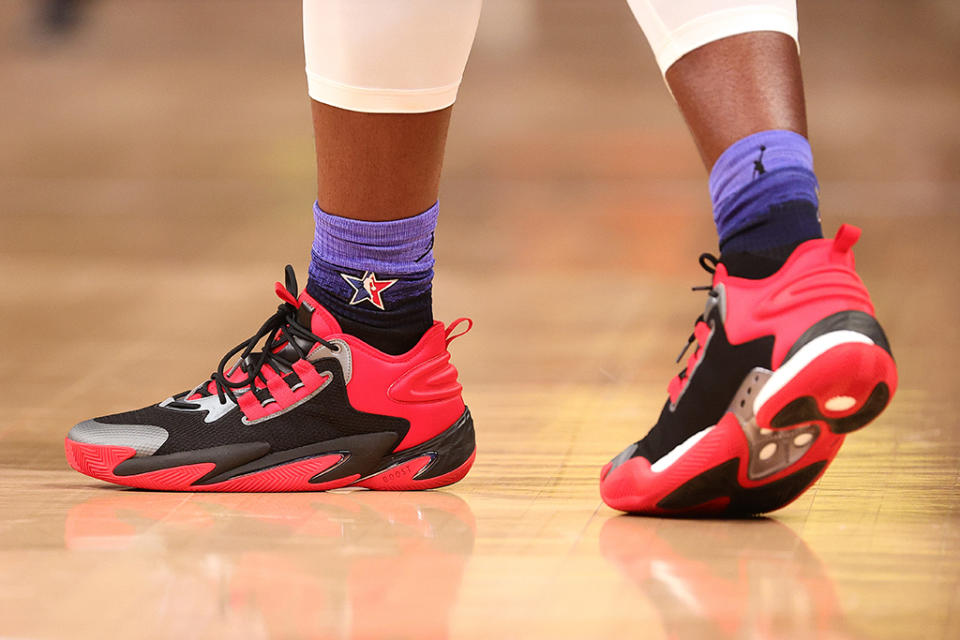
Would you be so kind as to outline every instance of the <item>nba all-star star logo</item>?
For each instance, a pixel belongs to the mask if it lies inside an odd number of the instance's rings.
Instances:
[[[354,306],[367,300],[376,307],[383,310],[385,309],[382,296],[383,292],[398,281],[397,279],[385,280],[378,280],[376,276],[373,272],[365,272],[362,277],[358,277],[341,273],[342,278],[353,288],[354,292],[349,304]]]

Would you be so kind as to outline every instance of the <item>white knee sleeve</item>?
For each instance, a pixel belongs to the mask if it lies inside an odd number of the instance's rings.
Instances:
[[[366,112],[416,113],[440,110],[454,103],[479,20],[481,0],[303,0],[304,41],[309,94],[314,100],[345,109]]]
[[[798,26],[795,0],[627,0],[653,50],[661,70],[664,74],[671,65],[684,55],[697,48],[716,40],[743,33],[761,31],[772,31],[781,32],[797,39]]]

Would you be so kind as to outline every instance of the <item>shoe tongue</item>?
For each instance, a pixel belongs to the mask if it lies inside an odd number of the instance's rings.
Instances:
[[[332,334],[342,333],[342,329],[336,319],[319,303],[304,291],[299,297],[298,322],[304,326],[309,327],[314,334],[322,338]]]
[[[728,274],[733,277],[747,279],[764,279],[776,273],[786,262],[795,249],[805,241],[801,241],[765,250],[746,252],[724,253],[719,260],[725,267]]]
[[[308,327],[316,335],[322,338],[332,334],[342,333],[339,323],[324,307],[304,291],[300,296],[298,300],[297,322],[304,327]],[[297,360],[298,354],[290,344],[285,344],[275,351],[277,355],[290,361]],[[216,393],[213,381],[207,381],[200,389],[207,394]],[[232,380],[238,380],[244,377],[245,373],[238,368],[228,377]],[[203,394],[195,392],[188,394],[187,401],[199,399]],[[298,338],[296,338],[302,349],[309,351],[311,345]]]

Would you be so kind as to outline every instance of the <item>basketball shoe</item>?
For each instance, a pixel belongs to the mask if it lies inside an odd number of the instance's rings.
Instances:
[[[887,406],[897,386],[897,373],[887,340],[876,318],[867,290],[855,272],[852,248],[861,233],[857,228],[843,224],[834,239],[810,240],[799,245],[778,271],[755,278],[730,276],[731,264],[704,253],[699,263],[714,276],[705,311],[698,319],[687,346],[697,343],[685,369],[669,383],[667,400],[656,424],[643,439],[631,445],[602,469],[600,486],[603,500],[614,509],[647,514],[693,514],[747,515],[773,511],[791,502],[820,477],[834,457],[847,434],[868,424]]]
[[[454,483],[466,475],[476,455],[472,418],[462,399],[457,371],[450,362],[449,343],[470,329],[471,321],[463,318],[446,327],[437,321],[408,353],[398,356],[387,355],[341,331],[336,319],[305,292],[299,295],[293,269],[287,266],[285,287],[277,283],[276,290],[283,303],[252,337],[227,353],[209,380],[194,388],[142,409],[84,421],[73,427],[65,439],[66,457],[73,468],[92,477],[130,487],[175,491],[316,491],[348,486],[385,490],[429,489]],[[463,321],[466,329],[454,333]]]

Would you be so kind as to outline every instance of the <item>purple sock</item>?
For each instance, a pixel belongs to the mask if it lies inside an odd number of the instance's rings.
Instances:
[[[711,171],[709,185],[721,250],[725,253],[750,253],[773,256],[781,247],[790,250],[802,241],[823,237],[818,212],[818,184],[813,169],[812,153],[807,139],[796,133],[784,130],[768,130],[751,135],[736,142],[722,153]]]
[[[398,354],[408,351],[432,324],[433,236],[438,218],[439,204],[412,218],[382,222],[360,221],[327,214],[314,203],[315,233],[312,249],[307,292],[336,317],[345,331],[388,353]]]

